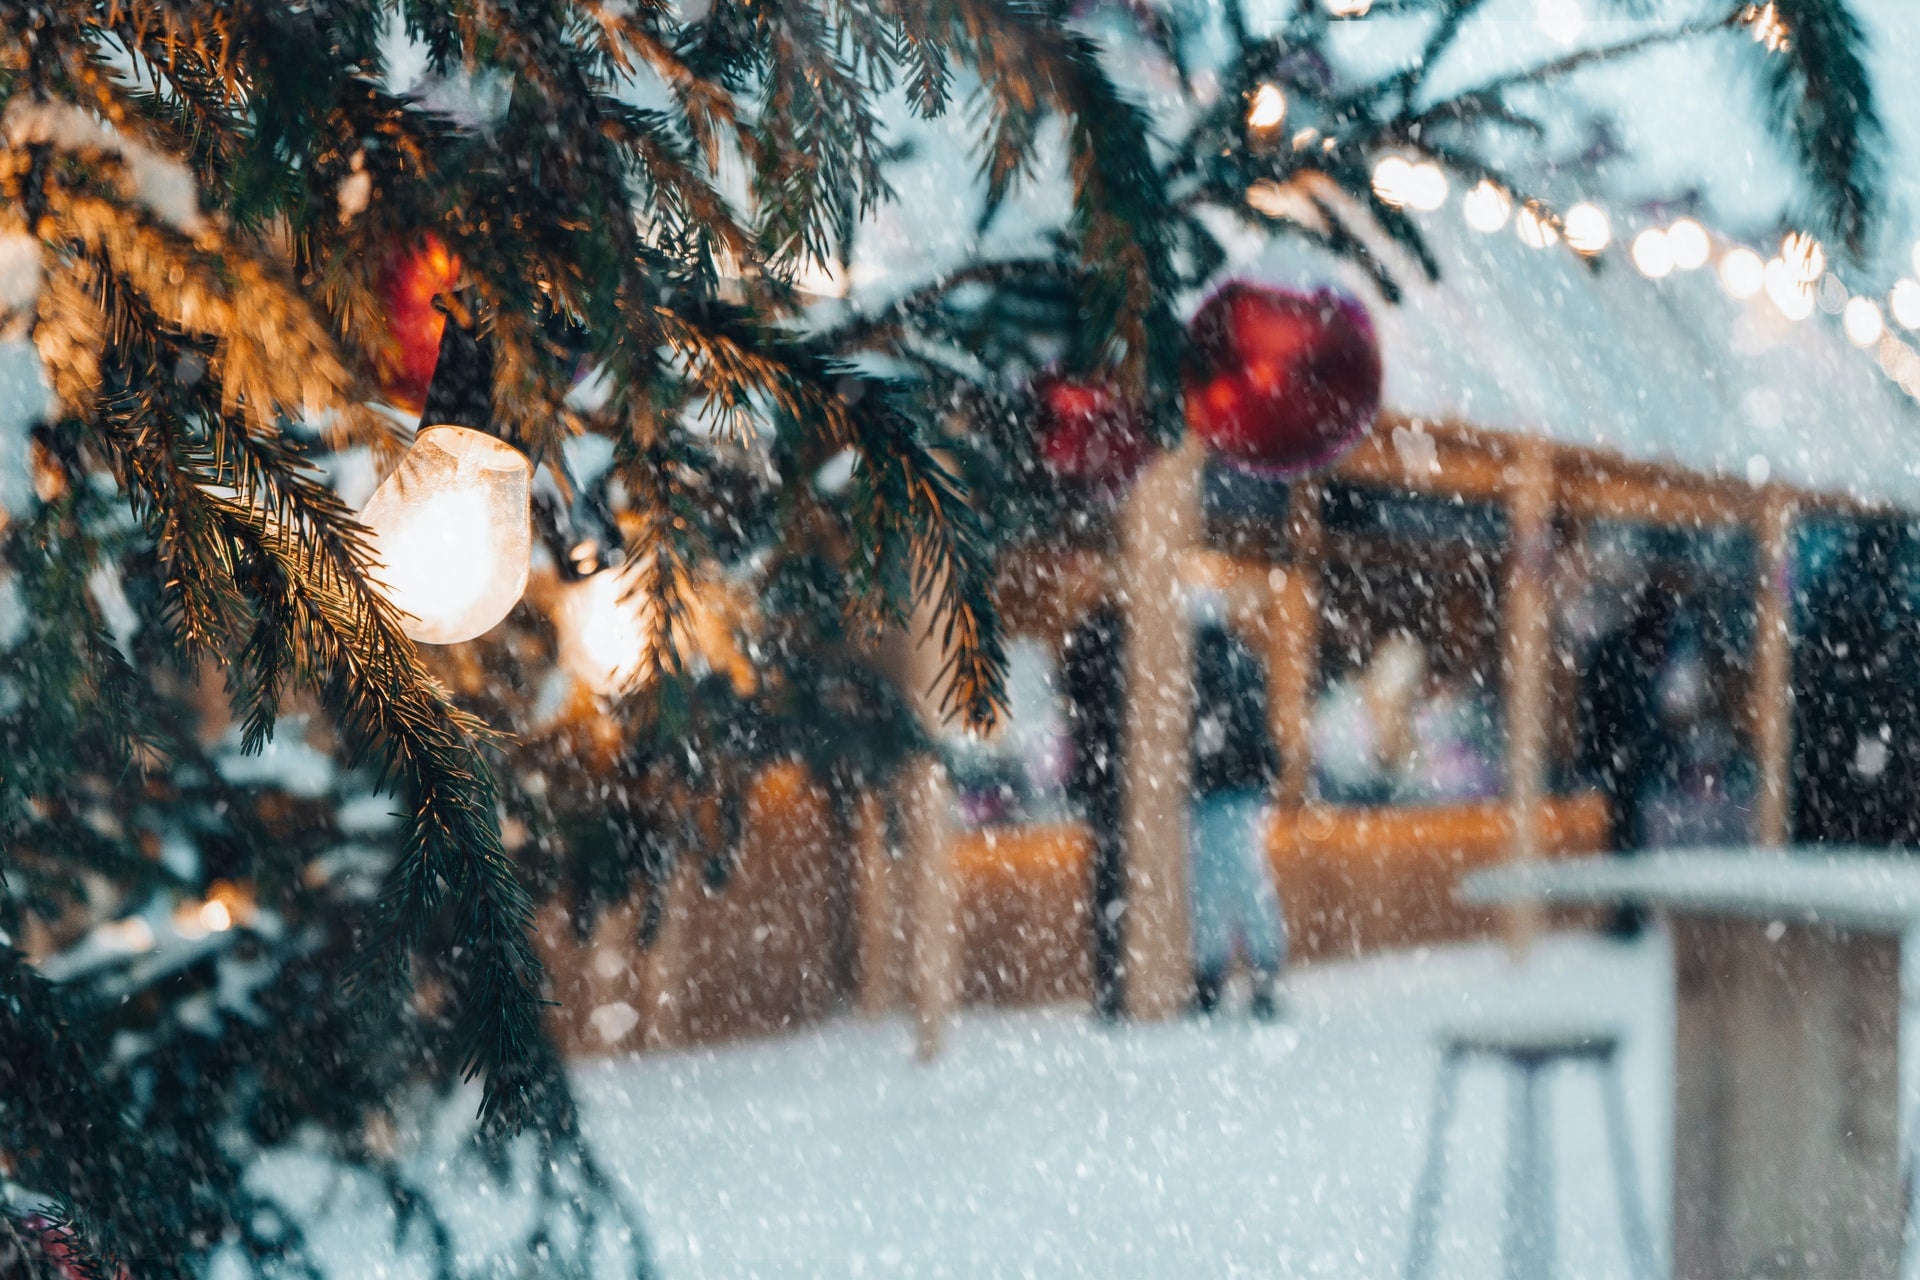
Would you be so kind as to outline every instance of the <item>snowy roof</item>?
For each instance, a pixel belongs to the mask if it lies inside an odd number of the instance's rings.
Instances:
[[[1428,281],[1401,252],[1384,250],[1407,294],[1397,307],[1380,301],[1360,270],[1289,236],[1242,248],[1240,271],[1259,278],[1300,285],[1336,282],[1372,302],[1385,362],[1387,408],[1408,418],[1453,422],[1616,452],[1633,458],[1751,482],[1773,480],[1814,491],[1920,510],[1920,408],[1824,313],[1790,321],[1764,294],[1741,301],[1725,293],[1711,267],[1650,281],[1617,249],[1590,266],[1562,245],[1530,249],[1509,230],[1481,234],[1448,208],[1419,221],[1442,269],[1439,281]]]

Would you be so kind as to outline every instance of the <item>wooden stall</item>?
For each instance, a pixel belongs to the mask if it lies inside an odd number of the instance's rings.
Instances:
[[[1273,732],[1283,751],[1268,847],[1298,960],[1306,961],[1502,932],[1522,945],[1537,921],[1458,905],[1453,889],[1468,871],[1500,861],[1562,857],[1606,848],[1612,817],[1598,792],[1555,792],[1549,777],[1575,690],[1551,632],[1555,567],[1582,521],[1620,521],[1681,529],[1750,529],[1756,553],[1748,592],[1756,625],[1740,689],[1746,738],[1757,766],[1756,837],[1777,844],[1787,836],[1790,628],[1785,565],[1795,513],[1832,502],[1774,486],[1752,487],[1534,439],[1389,419],[1329,473],[1291,488],[1284,516],[1255,530],[1210,529],[1202,511],[1202,452],[1192,443],[1150,467],[1100,542],[1024,549],[1003,563],[1000,596],[1009,629],[1058,644],[1097,605],[1118,607],[1128,626],[1126,804],[1129,1008],[1137,1016],[1168,1016],[1188,1000],[1185,876],[1187,680],[1163,678],[1189,661],[1185,593],[1204,584],[1225,598],[1232,626],[1266,658]],[[671,887],[667,929],[648,953],[631,946],[639,905],[610,914],[587,945],[574,947],[564,926],[545,929],[569,1046],[580,1053],[686,1043],[789,1027],[850,1004],[870,1013],[913,1008],[922,1055],[937,1052],[944,1013],[957,1001],[1027,1003],[1087,998],[1092,835],[1072,820],[967,830],[955,825],[946,773],[930,761],[911,770],[894,794],[866,797],[847,832],[834,828],[823,797],[794,765],[768,771],[755,786],[737,875],[725,893],[708,893],[691,867]],[[1459,640],[1461,669],[1497,691],[1504,740],[1503,785],[1494,797],[1430,805],[1329,804],[1314,795],[1313,719],[1330,660],[1366,639],[1349,598],[1380,590],[1398,574],[1420,584],[1428,624]],[[1495,512],[1494,534],[1463,548],[1441,538],[1404,556],[1370,543],[1341,512],[1342,493],[1434,497]],[[901,656],[905,678],[928,685],[939,655],[912,647]]]
[[[1785,560],[1794,512],[1832,500],[1628,460],[1605,452],[1451,425],[1384,419],[1368,441],[1315,483],[1295,485],[1282,527],[1251,538],[1211,535],[1200,517],[1197,451],[1162,458],[1117,517],[1108,546],[1026,549],[1004,566],[1002,596],[1014,627],[1059,639],[1095,605],[1113,600],[1127,613],[1132,653],[1127,674],[1147,691],[1130,699],[1127,834],[1135,910],[1129,952],[1133,1012],[1152,1017],[1183,1006],[1187,987],[1183,894],[1184,796],[1164,779],[1185,777],[1185,713],[1163,672],[1178,669],[1184,649],[1180,593],[1200,583],[1226,594],[1234,627],[1267,658],[1273,728],[1284,755],[1269,846],[1298,956],[1307,960],[1486,934],[1500,926],[1520,944],[1538,925],[1527,913],[1492,914],[1459,906],[1452,891],[1465,871],[1498,861],[1570,856],[1607,847],[1613,818],[1599,792],[1555,792],[1549,776],[1564,750],[1577,689],[1552,633],[1556,567],[1572,534],[1595,520],[1685,531],[1750,530],[1758,552],[1747,592],[1756,621],[1751,654],[1727,696],[1745,705],[1741,723],[1760,778],[1754,836],[1765,844],[1785,840],[1790,641]],[[1335,806],[1310,799],[1312,711],[1333,637],[1329,593],[1367,550],[1327,519],[1326,496],[1340,488],[1483,505],[1499,514],[1499,546],[1450,558],[1441,547],[1412,569],[1445,580],[1450,564],[1472,558],[1483,619],[1443,618],[1447,631],[1478,632],[1486,654],[1461,660],[1497,688],[1504,742],[1504,785],[1496,798],[1438,805]],[[1058,997],[1082,991],[1084,961],[1062,968],[1063,938],[1084,937],[1087,838],[1017,829],[967,834],[968,852],[953,862],[964,932],[961,990],[976,998]],[[1359,576],[1373,590],[1385,571],[1376,566]]]

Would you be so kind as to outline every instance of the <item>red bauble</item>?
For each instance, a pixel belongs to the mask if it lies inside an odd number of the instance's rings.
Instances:
[[[1133,406],[1111,387],[1051,376],[1039,380],[1035,388],[1042,410],[1039,451],[1049,470],[1061,479],[1110,497],[1122,492],[1152,456],[1156,445]]]
[[[1382,361],[1371,319],[1358,301],[1330,290],[1303,293],[1237,282],[1226,285],[1202,306],[1192,322],[1192,353],[1184,379],[1186,422],[1222,459],[1247,471],[1281,479],[1330,463],[1360,439],[1376,418],[1381,399]]]
[[[375,351],[376,367],[380,387],[393,404],[414,413],[421,412],[436,367],[445,317],[434,305],[435,296],[452,291],[460,273],[460,260],[431,232],[412,245],[390,255],[379,272],[377,288],[384,307],[384,340]]]

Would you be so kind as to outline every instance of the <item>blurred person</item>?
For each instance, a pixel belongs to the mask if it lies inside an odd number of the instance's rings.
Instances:
[[[1255,655],[1229,632],[1217,609],[1202,605],[1195,640],[1194,712],[1191,745],[1192,795],[1189,830],[1189,896],[1192,918],[1197,1009],[1210,1014],[1218,1007],[1236,945],[1243,951],[1254,976],[1253,1013],[1270,1019],[1279,1013],[1278,986],[1287,951],[1285,926],[1266,851],[1267,798],[1278,772],[1278,754],[1269,731],[1266,679]]]
[[[1322,799],[1341,804],[1385,804],[1393,798],[1413,746],[1414,700],[1427,672],[1421,647],[1402,633],[1381,640],[1367,665],[1330,684],[1316,706],[1312,728],[1315,771]]]
[[[1587,774],[1607,797],[1613,821],[1611,845],[1618,856],[1631,856],[1646,846],[1642,804],[1667,761],[1668,743],[1660,705],[1663,677],[1675,628],[1679,585],[1664,575],[1660,581],[1646,583],[1639,591],[1624,623],[1605,633],[1596,646],[1581,688],[1583,763]],[[1617,911],[1612,930],[1619,937],[1636,936],[1644,926],[1645,910],[1631,903]]]

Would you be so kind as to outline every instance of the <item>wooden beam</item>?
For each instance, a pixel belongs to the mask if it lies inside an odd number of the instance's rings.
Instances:
[[[1544,441],[1527,441],[1516,459],[1508,498],[1509,538],[1504,596],[1503,657],[1507,742],[1508,795],[1513,817],[1513,856],[1517,861],[1538,859],[1537,820],[1545,790],[1548,671],[1551,641],[1547,579],[1551,555],[1554,472],[1554,455]],[[1516,909],[1509,918],[1509,939],[1517,947],[1524,947],[1539,930],[1538,910]]]
[[[928,755],[914,759],[902,773],[902,809],[908,816],[908,854],[912,871],[910,986],[915,1018],[915,1052],[920,1061],[932,1061],[941,1050],[946,1022],[957,997],[957,962],[958,934],[956,880],[952,864],[956,835],[951,787],[943,764]]]
[[[1755,837],[1761,844],[1784,846],[1790,837],[1790,776],[1793,713],[1790,572],[1795,501],[1784,490],[1771,489],[1766,493],[1759,520],[1755,644],[1750,712],[1756,758],[1760,774],[1755,820]]]
[[[1191,433],[1179,448],[1156,459],[1139,479],[1120,513],[1122,598],[1127,618],[1123,810],[1127,904],[1124,946],[1124,982],[1129,1013],[1142,1019],[1177,1016],[1189,1003],[1192,980],[1187,918],[1186,879],[1192,644],[1180,580],[1182,560],[1202,539],[1201,476],[1205,445]]]

